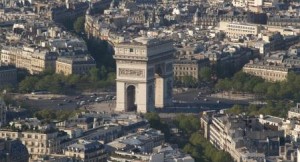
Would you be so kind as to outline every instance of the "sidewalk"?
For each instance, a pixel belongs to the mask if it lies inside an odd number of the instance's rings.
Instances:
[[[227,99],[242,100],[250,100],[255,99],[255,96],[251,94],[236,94],[221,92],[222,93],[211,94],[212,97]]]

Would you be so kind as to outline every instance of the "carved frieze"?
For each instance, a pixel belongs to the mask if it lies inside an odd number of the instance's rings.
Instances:
[[[145,71],[141,69],[137,69],[125,68],[119,68],[119,76],[124,77],[137,77],[141,78],[145,77]]]
[[[125,60],[118,60],[116,62],[118,63],[122,63],[126,64],[124,63],[129,64],[144,64],[147,62],[143,61],[139,61]]]

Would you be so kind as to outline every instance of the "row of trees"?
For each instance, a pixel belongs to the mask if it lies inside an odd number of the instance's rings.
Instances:
[[[191,155],[197,162],[233,162],[233,160],[229,154],[223,151],[218,150],[208,141],[199,133],[200,126],[200,122],[198,117],[193,115],[187,115],[181,114],[176,116],[174,120],[167,122],[162,121],[157,113],[146,113],[145,117],[150,123],[150,127],[160,130],[165,133],[167,142],[169,140],[170,132],[169,127],[173,125],[177,127],[180,131],[181,136],[179,138],[175,138],[175,142],[187,153]]]
[[[201,135],[198,133],[194,133],[190,136],[189,141],[184,147],[183,149],[187,154],[188,152],[191,156],[195,158],[195,161],[200,162],[233,162],[233,160],[231,156],[227,152],[221,151],[217,149],[207,140]]]
[[[286,117],[289,109],[294,106],[294,104],[290,102],[279,101],[277,102],[273,101],[269,101],[264,105],[251,105],[247,106],[235,105],[231,108],[227,110],[226,109],[226,113],[233,114],[235,115],[244,113],[251,116],[253,115],[257,115],[256,116],[261,114],[266,115],[271,115],[281,117]]]
[[[55,111],[47,109],[43,109],[43,110],[36,111],[33,115],[35,117],[39,119],[40,120],[49,121],[54,120],[63,121],[69,119],[70,117],[74,117],[76,114],[77,113],[81,111],[82,110],[63,110]]]
[[[102,69],[94,68],[91,69],[88,74],[84,75],[74,75],[76,74],[66,76],[62,74],[57,74],[52,71],[46,71],[38,75],[24,77],[26,78],[20,82],[18,87],[20,92],[31,92],[35,90],[46,90],[53,93],[61,93],[68,94],[73,93],[77,90],[87,89],[100,88],[111,86],[115,84],[115,73],[108,73],[105,67],[103,66],[100,68]]]
[[[195,158],[195,161],[208,162],[231,162],[233,161],[230,155],[226,152],[217,150],[214,146],[199,133],[200,125],[199,117],[194,115],[187,115],[181,114],[176,116],[174,120],[174,124],[181,130],[183,135],[187,135],[188,142],[183,146],[183,150],[187,153],[188,153],[193,157]]]
[[[278,82],[268,82],[259,77],[254,76],[247,74],[243,72],[237,72],[231,79],[227,78],[219,80],[215,87],[218,90],[227,91],[231,91],[256,94],[256,96],[264,99],[279,100],[283,100],[287,99],[289,100],[300,101],[300,75],[298,75],[294,73],[289,73],[286,81]]]
[[[180,114],[175,117],[174,121],[173,121],[177,128],[181,130],[185,135],[189,136],[195,132],[197,132],[200,128],[200,122],[198,118],[192,115],[188,115]]]

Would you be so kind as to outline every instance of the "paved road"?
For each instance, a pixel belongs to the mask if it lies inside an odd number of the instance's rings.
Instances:
[[[217,110],[230,108],[234,105],[236,104],[245,105],[249,105],[250,100],[249,99],[241,100],[228,99],[213,97],[208,94],[200,94],[199,96],[199,91],[197,90],[189,90],[189,91],[182,93],[174,95],[173,102],[174,103],[172,107],[166,108],[164,110],[158,109],[158,112],[167,113],[198,113],[202,111],[209,110]]]
[[[18,94],[17,97],[20,100],[22,100],[27,104],[32,107],[43,109],[60,110],[74,110],[78,108],[87,108],[87,109],[92,105],[100,105],[103,103],[96,103],[95,100],[97,97],[101,97],[105,98],[108,95],[114,96],[114,93],[106,92],[104,92],[96,95],[84,95],[76,96],[56,95],[27,95],[22,95]],[[86,103],[81,105],[79,103],[83,101]],[[103,102],[104,106],[106,104],[104,100]]]
[[[73,110],[77,108],[85,108],[89,110],[96,111],[103,111],[107,112],[114,111],[115,105],[114,101],[110,101],[106,102],[106,101],[99,103],[94,102],[96,97],[101,97],[105,98],[106,95],[115,95],[115,93],[109,92],[104,92],[100,93],[97,93],[97,96],[93,96],[93,94],[87,94],[79,96],[66,96],[62,95],[49,97],[48,95],[19,95],[19,98],[23,100],[28,104],[34,107],[43,109],[60,110]],[[251,100],[247,99],[243,100],[236,100],[228,99],[213,97],[208,94],[202,93],[199,96],[199,90],[192,89],[194,90],[189,90],[183,93],[177,94],[174,95],[173,102],[174,103],[172,107],[169,107],[162,110],[158,108],[158,112],[169,113],[198,113],[202,111],[209,110],[215,110],[226,109],[231,107],[235,104],[248,105]],[[78,107],[78,102],[80,102],[84,100],[86,104]]]

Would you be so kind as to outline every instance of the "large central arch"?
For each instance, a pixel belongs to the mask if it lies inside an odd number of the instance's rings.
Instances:
[[[137,111],[136,98],[136,89],[134,85],[129,85],[126,90],[127,98],[127,102],[125,103],[127,103],[126,107],[126,111]]]

